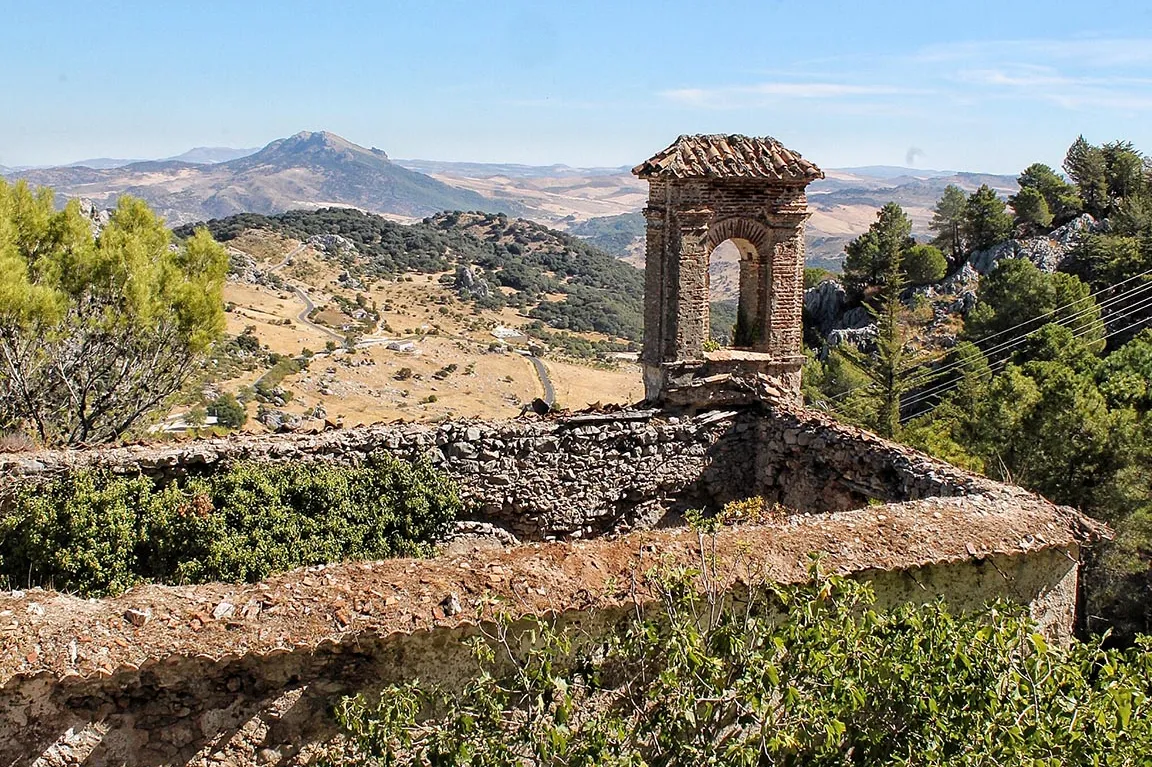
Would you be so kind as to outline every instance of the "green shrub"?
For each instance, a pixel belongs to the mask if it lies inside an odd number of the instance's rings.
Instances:
[[[430,555],[461,506],[456,490],[447,478],[423,464],[412,465],[384,455],[359,468],[307,463],[264,464],[240,462],[225,472],[156,488],[149,479],[120,477],[86,470],[16,494],[0,518],[0,580],[15,585],[45,585],[91,597],[117,593],[139,582],[186,583],[217,581],[253,581],[296,567],[348,560]]]
[[[795,587],[765,585],[736,597],[709,590],[701,599],[699,573],[679,573],[647,583],[655,590],[654,609],[625,619],[613,636],[599,637],[560,617],[533,617],[516,623],[506,616],[475,640],[476,674],[458,689],[438,690],[420,682],[386,688],[380,696],[346,698],[335,710],[351,746],[340,765],[421,765],[511,767],[526,765],[758,765],[842,767],[970,767],[1000,765],[1146,765],[1152,742],[1152,641],[1124,653],[1088,644],[1050,645],[1018,606],[999,602],[974,615],[957,615],[939,601],[880,610],[869,585],[837,577],[819,578]]]

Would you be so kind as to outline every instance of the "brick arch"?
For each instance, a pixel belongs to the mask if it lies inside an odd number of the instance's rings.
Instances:
[[[707,236],[707,248],[709,252],[726,240],[742,240],[750,244],[763,259],[767,254],[767,247],[769,243],[769,229],[762,224],[748,218],[730,217],[719,221],[709,226]]]

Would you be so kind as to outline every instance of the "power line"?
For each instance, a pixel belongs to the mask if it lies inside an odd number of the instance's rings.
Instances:
[[[921,392],[905,400],[902,405],[916,404],[933,396],[940,397],[963,384],[963,379],[949,382],[949,383],[935,389]],[[1152,317],[1144,317],[1121,328],[1105,335],[1099,340],[1105,340],[1149,321]],[[1007,357],[997,361],[989,366],[989,375],[994,376],[1010,363],[1010,358]],[[1152,306],[1152,298],[1150,298],[1125,312],[1116,314],[1113,319],[1130,315],[1144,308]],[[900,418],[902,423],[923,414],[923,411]],[[1074,334],[1073,339],[1087,334],[1087,329],[1078,334]]]
[[[1141,277],[1152,273],[1151,269],[1099,290],[1087,296],[1065,304],[1045,314],[1017,324],[1006,329],[980,339],[978,344],[1024,326],[1054,315],[1065,309],[1074,306]],[[980,351],[986,356],[999,353],[1018,346],[1045,326],[1040,325],[1030,331]],[[1146,290],[1152,289],[1152,282],[1147,282],[1112,296],[1095,305],[1096,309],[1102,309]],[[1088,306],[1070,315],[1057,320],[1056,324],[1069,323],[1090,313],[1094,310],[1093,306]],[[933,373],[940,376],[976,360],[960,360],[947,364]],[[871,383],[853,387],[827,399],[840,400],[854,392],[872,385]]]
[[[1041,326],[1010,341],[1001,343],[983,352],[984,359],[995,354],[1017,347],[1044,329],[1045,325]],[[1099,303],[1099,307],[1111,306],[1144,291],[1152,289],[1152,281],[1108,299],[1105,303]],[[970,358],[957,360],[942,367],[933,373],[939,375],[957,370],[969,365],[978,363],[981,358]],[[1084,310],[1055,322],[1048,322],[1048,325],[1058,325],[1068,328],[1074,320],[1092,310]],[[1107,319],[1100,317],[1100,324],[1105,325],[1107,321],[1130,316],[1131,312],[1112,312]],[[1073,337],[1081,337],[1092,332],[1095,324],[1089,325],[1074,332]],[[1142,297],[1137,308],[1149,305],[1150,294]],[[918,393],[914,399],[924,393]]]

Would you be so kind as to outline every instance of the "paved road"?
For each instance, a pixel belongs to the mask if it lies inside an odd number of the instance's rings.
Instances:
[[[313,322],[309,318],[309,314],[316,308],[315,305],[305,292],[298,287],[292,286],[293,290],[299,299],[301,299],[305,306],[304,310],[297,315],[297,319],[303,324],[321,333],[329,336],[339,343],[344,344],[346,340],[344,336],[331,329]]]
[[[556,401],[554,387],[547,370],[542,361],[536,356],[528,357],[533,364],[544,389],[544,402],[550,406],[554,405]]]

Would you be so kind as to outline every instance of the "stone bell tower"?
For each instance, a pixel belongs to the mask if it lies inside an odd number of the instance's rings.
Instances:
[[[670,146],[632,170],[635,175],[650,182],[649,202],[644,212],[647,222],[644,340],[641,357],[647,401],[657,404],[695,405],[711,383],[770,379],[778,389],[798,399],[802,363],[802,313],[804,254],[804,224],[809,216],[805,189],[811,181],[825,177],[821,169],[771,138],[736,135],[682,135]],[[713,249],[730,240],[740,253],[738,317],[732,347],[706,352],[704,343],[709,337],[709,262]]]

